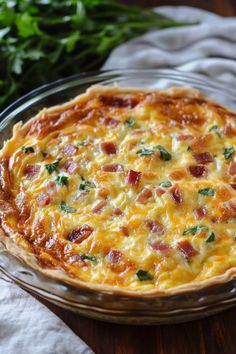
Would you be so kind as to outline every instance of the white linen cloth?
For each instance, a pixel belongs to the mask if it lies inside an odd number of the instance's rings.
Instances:
[[[63,321],[33,297],[16,285],[9,281],[0,272],[0,353],[3,354],[95,354],[92,350],[77,336],[71,330]]]
[[[158,68],[175,67],[181,70],[204,73],[212,77],[229,81],[234,83],[236,74],[236,18],[224,18],[202,10],[180,6],[181,7],[160,7],[156,9],[163,14],[181,21],[198,21],[202,23],[194,26],[152,31],[140,37],[120,46],[114,50],[103,67],[105,69],[130,68]],[[0,278],[0,354],[93,354],[92,350],[77,336],[55,315],[34,298],[14,284]]]
[[[199,24],[186,27],[178,27],[161,30],[153,30],[114,49],[110,56],[104,65],[102,69],[144,69],[167,68],[175,68],[183,71],[200,73],[219,80],[223,80],[229,82],[236,86],[236,17],[226,18],[197,8],[181,6],[162,6],[155,9],[162,14],[180,21],[199,22]]]

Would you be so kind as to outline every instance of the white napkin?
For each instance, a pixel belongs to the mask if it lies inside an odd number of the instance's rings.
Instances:
[[[38,301],[27,293],[0,274],[0,353],[3,354],[93,354],[94,352],[77,336],[70,329],[65,323]]]
[[[136,69],[169,68],[174,67],[180,70],[194,72],[204,74],[216,79],[224,80],[236,85],[236,18],[225,18],[197,8],[181,6],[177,7],[173,6],[162,6],[155,9],[162,14],[180,21],[185,21],[200,22],[200,24],[186,27],[179,27],[160,30],[153,30],[114,49],[110,56],[103,67],[103,69]]]

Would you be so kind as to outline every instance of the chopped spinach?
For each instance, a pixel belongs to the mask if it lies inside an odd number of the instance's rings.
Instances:
[[[66,212],[69,213],[74,213],[78,210],[77,209],[68,205],[63,201],[60,203],[60,208],[61,210]]]

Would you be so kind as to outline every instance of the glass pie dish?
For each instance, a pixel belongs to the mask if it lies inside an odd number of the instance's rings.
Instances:
[[[175,295],[126,294],[121,291],[97,290],[84,287],[76,287],[47,276],[29,267],[19,258],[10,254],[0,243],[0,270],[7,276],[24,288],[60,306],[86,316],[98,319],[122,323],[139,324],[160,324],[191,320],[215,313],[233,305],[235,301],[235,277],[224,283],[219,283],[211,286],[203,287],[193,291],[184,291]],[[173,70],[156,70],[140,71],[131,70],[127,71],[109,71],[79,75],[55,82],[37,89],[15,102],[0,115],[0,130],[1,134],[0,147],[11,135],[13,126],[19,121],[25,122],[43,108],[63,103],[83,92],[90,86],[94,84],[100,84],[108,86],[133,87],[156,89],[166,89],[172,87],[190,87],[198,89],[206,96],[232,109],[236,109],[236,101],[234,97],[234,90],[226,87],[222,84],[197,75],[181,73]]]

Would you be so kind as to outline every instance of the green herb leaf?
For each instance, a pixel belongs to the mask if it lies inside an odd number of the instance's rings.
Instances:
[[[151,9],[122,4],[118,1],[98,0],[17,0],[1,0],[0,5],[0,49],[1,67],[6,69],[1,70],[0,93],[0,105],[7,106],[10,102],[36,87],[46,83],[54,81],[60,78],[83,72],[100,68],[113,49],[123,43],[144,33],[151,28],[163,28],[188,25],[189,23],[175,21],[157,13]]]
[[[153,278],[153,277],[148,271],[142,270],[141,269],[137,271],[136,274],[139,280],[141,281],[152,280]]]
[[[158,185],[164,188],[168,188],[172,186],[172,185],[171,181],[167,180],[166,180],[162,182]]]
[[[224,153],[223,152],[225,159],[229,159],[234,152],[235,151],[233,147],[228,147],[230,148],[225,148]]]
[[[209,188],[205,188],[201,189],[197,192],[200,194],[206,196],[211,196],[211,197],[215,195],[215,189]]]
[[[87,144],[87,140],[86,139],[82,139],[84,140],[80,140],[82,141],[77,144],[78,148],[80,146],[85,146]]]
[[[77,211],[77,209],[68,205],[63,201],[60,203],[60,208],[61,210],[66,212],[69,213],[73,213]]]
[[[216,237],[214,233],[215,232],[211,232],[211,233],[208,238],[207,237],[206,243],[209,243],[215,241]]]
[[[87,254],[82,254],[80,255],[82,260],[89,260],[93,262],[97,262],[97,258],[95,256],[91,256]]]
[[[57,166],[58,167],[61,160],[61,158],[58,158],[56,161],[50,164],[46,164],[45,167],[49,174],[51,174],[57,170]]]
[[[210,132],[214,132],[220,139],[221,137],[220,130],[218,126],[216,125],[212,126],[209,130]]]
[[[131,128],[132,126],[133,128],[135,124],[135,120],[132,118],[127,119],[124,123],[126,125]]]
[[[60,186],[68,186],[69,183],[68,178],[67,176],[57,176],[56,180],[56,184]]]
[[[204,230],[204,231],[208,231],[210,229],[205,225],[197,225],[193,227],[185,230],[183,231],[183,235],[187,235],[192,234],[190,235],[195,235],[201,231]]]
[[[153,154],[158,150],[160,151],[160,158],[165,161],[167,161],[171,160],[172,156],[171,155],[163,146],[159,145],[156,146],[148,148],[145,147],[137,151],[136,154],[139,154],[141,156],[149,156]]]
[[[35,152],[34,148],[29,146],[30,147],[22,147],[22,151],[26,154],[30,153],[34,153]]]
[[[152,148],[143,148],[139,150],[135,153],[138,154],[141,156],[149,156],[153,154],[154,154],[155,150]]]
[[[167,161],[171,160],[172,158],[171,154],[162,146],[161,145],[157,145],[157,147],[156,147],[160,152],[160,156],[162,160]]]
[[[79,186],[79,190],[86,191],[84,192],[89,192],[91,188],[95,188],[96,186],[93,182],[86,180],[82,177],[81,176],[82,181]]]
[[[34,18],[30,15],[27,13],[21,13],[23,14],[19,14],[16,19],[16,25],[20,36],[23,37],[28,37],[36,35],[37,36],[41,34],[41,32],[39,29],[38,24]]]

